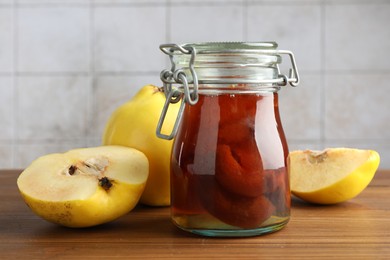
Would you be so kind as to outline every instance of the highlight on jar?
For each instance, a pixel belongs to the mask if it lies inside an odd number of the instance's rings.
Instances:
[[[171,60],[172,68],[161,71],[161,78],[166,99],[156,131],[158,137],[170,140],[174,139],[171,158],[171,219],[178,228],[200,235],[225,237],[254,236],[277,231],[285,227],[289,220],[291,201],[287,164],[287,159],[289,152],[278,109],[278,91],[286,85],[297,86],[299,82],[299,75],[293,52],[284,50],[278,50],[276,42],[258,42],[254,43],[238,42],[210,42],[212,43],[176,44],[164,44],[159,47]],[[169,132],[162,131],[166,115],[171,105],[180,103],[175,124]],[[286,76],[279,69],[282,59],[287,57],[291,64],[289,72]]]

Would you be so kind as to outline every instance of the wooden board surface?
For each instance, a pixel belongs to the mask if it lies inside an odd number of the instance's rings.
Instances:
[[[0,259],[17,259],[70,258],[84,259],[93,258],[170,258],[222,258],[227,259],[248,258],[265,259],[270,258],[284,259],[288,258],[299,259],[347,259],[390,259],[390,171],[379,171],[370,185],[357,197],[347,202],[332,206],[313,206],[294,199],[292,205],[291,220],[285,228],[278,232],[262,236],[246,238],[210,238],[193,235],[177,229],[170,221],[169,207],[155,208],[140,206],[127,215],[113,222],[97,227],[82,229],[71,229],[54,225],[35,216],[22,200],[17,189],[16,180],[20,170],[1,170],[0,175],[1,188],[0,203]]]

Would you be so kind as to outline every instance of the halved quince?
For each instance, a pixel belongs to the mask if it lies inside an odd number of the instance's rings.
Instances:
[[[72,150],[65,153],[59,153],[46,155],[37,159],[19,175],[17,184],[21,194],[28,206],[39,216],[51,222],[70,227],[87,227],[109,222],[131,211],[136,205],[144,189],[148,177],[149,165],[146,156],[141,152],[132,148],[117,146],[105,146],[103,147],[85,148]]]
[[[377,151],[347,148],[332,148],[321,151],[313,151],[309,150],[301,151],[293,151],[289,154],[288,161],[291,190],[292,194],[308,202],[319,204],[336,204],[353,198],[362,192],[372,180],[379,165],[380,159],[379,155]]]

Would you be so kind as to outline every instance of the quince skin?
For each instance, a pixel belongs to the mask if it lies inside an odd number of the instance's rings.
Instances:
[[[145,190],[141,197],[140,202],[150,206],[166,206],[170,205],[170,160],[173,141],[161,139],[156,136],[156,129],[158,121],[166,99],[164,94],[157,86],[147,85],[142,88],[134,97],[114,111],[107,123],[103,136],[103,145],[120,145],[132,147],[144,153],[148,158],[150,165],[149,177],[146,186]],[[162,133],[169,133],[172,129],[177,116],[180,104],[170,104],[162,129]]]

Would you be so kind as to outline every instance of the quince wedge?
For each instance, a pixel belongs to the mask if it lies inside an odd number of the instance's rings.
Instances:
[[[69,227],[85,227],[94,226],[114,220],[126,214],[136,206],[145,187],[148,176],[148,161],[145,155],[136,149],[118,146],[103,146],[99,147],[74,149],[64,153],[58,153],[45,155],[32,162],[20,175],[17,180],[18,189],[26,203],[34,213],[46,220],[57,224]]]
[[[318,204],[334,204],[346,201],[355,197],[359,194],[366,188],[373,178],[379,165],[380,157],[376,151],[350,148],[331,148],[321,151],[302,150],[289,152],[288,161],[288,166],[290,177],[290,185],[292,194],[308,202]]]

